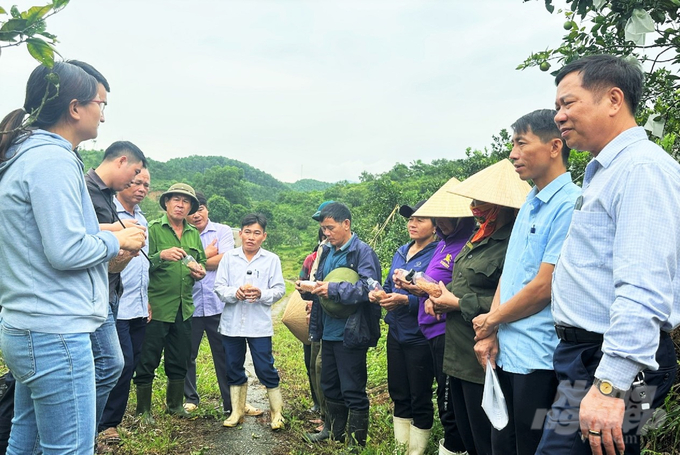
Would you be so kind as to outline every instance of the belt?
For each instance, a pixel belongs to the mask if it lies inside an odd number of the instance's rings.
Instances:
[[[559,339],[566,342],[579,343],[603,343],[603,335],[595,332],[590,332],[580,328],[559,325],[555,325],[556,332]],[[661,329],[660,334],[660,338],[670,337],[669,333]]]
[[[559,339],[566,342],[579,343],[603,343],[603,335],[595,332],[590,332],[580,328],[559,325],[555,325],[556,332]]]

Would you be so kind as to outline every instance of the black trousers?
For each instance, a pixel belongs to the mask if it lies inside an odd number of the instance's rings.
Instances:
[[[310,393],[312,397],[314,405],[319,405],[316,392],[315,391],[315,385],[312,379],[311,368],[315,368],[311,363],[312,349],[311,344],[303,344],[303,350],[305,366],[310,389]]]
[[[222,340],[222,336],[218,331],[221,314],[202,317],[192,317],[191,350],[189,361],[187,365],[187,374],[185,379],[184,392],[186,402],[198,405],[200,401],[200,397],[197,390],[196,367],[196,360],[200,347],[204,332],[208,340],[210,348],[217,380],[225,411],[231,411],[231,405],[230,391],[227,381],[227,376],[226,357]]]
[[[369,400],[366,393],[367,373],[366,358],[367,348],[350,349],[343,346],[343,342],[323,340],[321,386],[326,399],[344,403],[347,408],[354,411],[365,411],[369,409]]]
[[[131,380],[140,357],[147,324],[147,318],[142,317],[129,320],[116,320],[116,327],[121,348],[124,360],[124,367],[120,377],[114,388],[110,392],[98,429],[99,433],[109,428],[116,427],[121,423],[126,410],[130,389]]]
[[[0,381],[3,381],[6,388],[0,399],[0,455],[5,455],[7,448],[11,430],[11,423],[14,413],[14,403],[15,381],[11,371],[0,377]]]
[[[451,452],[465,452],[466,448],[456,422],[455,414],[449,386],[449,377],[443,371],[444,352],[445,342],[445,335],[443,334],[428,340],[432,354],[435,376],[437,383],[437,388],[436,392],[439,417],[441,423],[444,430],[444,447]]]
[[[401,343],[390,333],[387,338],[387,360],[388,390],[391,398],[394,403],[394,416],[402,418],[412,419],[415,427],[422,429],[431,429],[433,422],[434,408],[432,402],[432,387],[434,376],[434,369],[429,344],[411,344]]]
[[[459,430],[467,451],[471,455],[492,455],[491,438],[491,425],[484,411],[481,406],[484,386],[450,376],[449,379],[449,386],[457,423]]]
[[[541,438],[546,413],[554,401],[557,387],[557,378],[554,370],[537,370],[528,374],[518,374],[507,372],[498,367],[496,371],[507,406],[509,418],[508,424],[504,429],[499,431],[492,427],[492,446],[494,455],[534,455]]]
[[[187,368],[191,350],[191,337],[192,317],[183,322],[181,309],[179,309],[174,323],[151,320],[147,326],[139,362],[135,370],[134,383],[138,385],[152,384],[156,369],[163,357],[166,376],[169,380],[184,380],[187,373]]]
[[[556,348],[553,361],[559,383],[556,398],[546,419],[542,438],[536,453],[538,455],[591,455],[591,449],[588,441],[581,441],[579,418],[580,403],[592,385],[595,372],[602,358],[601,343],[578,343],[561,341]],[[676,372],[676,356],[672,339],[663,331],[656,357],[659,367],[657,371],[644,370],[645,381],[649,387],[649,392],[654,394],[650,411],[643,414],[639,405],[632,400],[629,393],[625,398],[626,408],[624,416],[623,430],[626,455],[639,455],[641,451],[640,444],[640,430],[650,415],[652,410],[662,405],[674,381]]]

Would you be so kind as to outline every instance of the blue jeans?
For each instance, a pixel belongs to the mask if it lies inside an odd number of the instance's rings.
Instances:
[[[15,401],[15,415],[7,453],[11,455],[22,455],[42,452],[46,455],[62,453],[91,455],[94,451],[95,429],[95,369],[89,333],[61,334],[43,333],[17,329],[2,322],[0,326],[0,344],[6,363],[16,378]]]
[[[269,388],[273,388],[278,387],[280,380],[278,372],[274,366],[274,359],[272,353],[272,342],[271,337],[233,337],[223,336],[222,341],[226,355],[227,381],[230,386],[243,384],[247,382],[247,378],[244,367],[246,350],[246,341],[249,347],[256,375],[262,384]]]
[[[96,407],[95,422],[98,427],[110,393],[116,384],[121,374],[124,367],[124,360],[118,337],[115,321],[112,312],[110,305],[107,320],[94,332],[90,334],[91,343],[95,366],[96,394]]]
[[[117,427],[122,421],[127,405],[130,389],[130,385],[135,369],[140,358],[147,324],[147,318],[143,317],[129,320],[120,320],[116,321],[116,326],[120,345],[124,360],[124,367],[120,377],[115,386],[110,393],[101,418],[99,422],[98,431],[100,432],[113,427]]]

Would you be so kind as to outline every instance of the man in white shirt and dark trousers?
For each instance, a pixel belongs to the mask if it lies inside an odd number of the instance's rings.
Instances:
[[[225,303],[218,330],[223,336],[222,341],[226,353],[227,377],[230,389],[232,412],[229,418],[222,424],[227,427],[235,427],[244,420],[248,384],[244,366],[247,342],[249,348],[257,377],[267,389],[271,411],[271,429],[278,430],[284,427],[282,412],[283,402],[279,386],[280,377],[275,367],[272,352],[273,326],[271,316],[271,306],[285,294],[285,286],[279,257],[260,247],[267,236],[266,229],[267,219],[261,214],[249,214],[242,219],[240,234],[242,246],[223,255],[218,267],[214,289],[219,298]]]

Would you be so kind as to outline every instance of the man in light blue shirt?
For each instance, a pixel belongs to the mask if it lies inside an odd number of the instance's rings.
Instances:
[[[660,406],[673,382],[676,366],[675,351],[669,333],[680,321],[680,165],[647,138],[645,131],[636,125],[635,114],[643,88],[643,75],[638,63],[608,55],[597,55],[583,58],[567,65],[557,74],[556,121],[567,144],[574,149],[590,152],[593,156],[585,171],[582,197],[577,202],[568,235],[554,273],[553,286],[553,313],[560,342],[554,354],[554,367],[560,381],[557,398],[548,415],[538,454],[589,454],[640,453],[640,430],[656,407]]]
[[[218,266],[214,289],[216,294],[225,304],[219,327],[225,352],[227,353],[227,377],[230,390],[232,413],[222,424],[227,427],[236,427],[242,422],[245,414],[247,391],[248,385],[244,367],[246,348],[246,343],[250,350],[256,375],[260,381],[267,389],[271,412],[271,429],[278,430],[284,427],[282,412],[283,401],[279,387],[280,377],[274,365],[272,350],[273,326],[271,316],[271,306],[286,294],[279,256],[260,247],[266,236],[266,218],[260,214],[249,214],[242,220],[240,234],[243,246],[224,254]]]
[[[191,352],[184,388],[185,401],[184,407],[187,412],[192,412],[197,409],[200,399],[197,389],[196,378],[196,360],[204,332],[206,334],[209,344],[225,413],[231,412],[231,403],[227,381],[226,358],[221,335],[217,332],[224,305],[213,291],[217,267],[224,254],[234,249],[234,240],[231,228],[229,226],[213,222],[209,219],[209,212],[205,195],[198,191],[196,195],[199,202],[199,208],[195,213],[187,217],[187,221],[199,230],[201,241],[207,257],[205,278],[194,283],[193,292],[193,300],[195,307],[192,319]]]
[[[569,226],[575,202],[581,189],[572,182],[570,173],[566,171],[570,150],[561,138],[560,133],[554,122],[555,110],[544,109],[535,111],[520,118],[513,125],[513,146],[510,157],[521,179],[533,181],[535,185],[519,212],[513,228],[505,258],[505,266],[490,312],[476,317],[473,321],[478,344],[475,348],[484,367],[488,357],[498,365],[497,373],[508,406],[509,424],[502,430],[491,429],[493,453],[497,455],[533,455],[541,437],[543,419],[555,396],[557,381],[553,368],[552,355],[558,342],[549,305],[552,273]],[[500,351],[496,358],[497,347]]]

